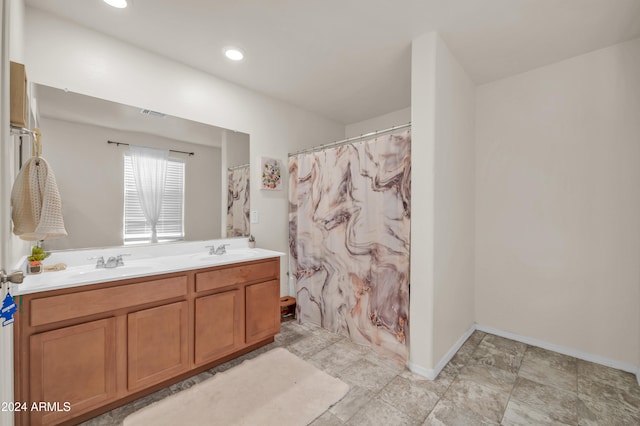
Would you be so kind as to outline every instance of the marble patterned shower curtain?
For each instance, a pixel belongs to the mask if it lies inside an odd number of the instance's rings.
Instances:
[[[227,216],[227,237],[248,236],[250,227],[249,222],[250,177],[250,168],[248,164],[246,167],[228,170],[228,193]]]
[[[384,355],[392,356],[406,363],[408,358],[410,219],[410,155],[411,147],[410,130],[401,134],[381,136],[374,139],[312,153],[295,155],[289,158],[289,221],[290,269],[295,285],[299,321],[315,323],[334,332],[349,336],[356,343],[368,345]]]

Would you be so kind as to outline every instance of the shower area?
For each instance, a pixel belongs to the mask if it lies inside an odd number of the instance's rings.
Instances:
[[[408,362],[409,332],[409,276],[411,197],[411,132],[406,125],[390,129],[396,133],[384,131],[290,154],[289,159],[289,223],[290,271],[297,301],[298,321],[314,323],[333,332],[345,335],[358,344],[368,345],[383,355],[393,357],[404,363]]]

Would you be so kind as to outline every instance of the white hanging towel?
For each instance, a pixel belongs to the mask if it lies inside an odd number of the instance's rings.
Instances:
[[[12,190],[11,197],[13,228],[13,232],[23,240],[34,241],[61,237],[67,235],[63,219],[61,201],[54,174],[45,160],[41,157],[30,157],[23,166],[14,183]]]

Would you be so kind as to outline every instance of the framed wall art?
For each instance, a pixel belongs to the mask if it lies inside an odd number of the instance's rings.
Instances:
[[[281,190],[283,182],[282,177],[283,164],[281,160],[271,158],[261,157],[261,161],[260,165],[261,169],[261,179],[260,188],[264,190]]]

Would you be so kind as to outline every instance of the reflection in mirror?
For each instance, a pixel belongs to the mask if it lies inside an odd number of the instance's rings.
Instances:
[[[249,174],[250,168],[249,163],[228,168],[227,178],[228,182],[227,220],[227,237],[241,237],[249,235],[249,216],[250,178]]]
[[[169,158],[177,164],[184,164],[183,188],[183,239],[188,241],[226,238],[228,233],[228,193],[227,189],[228,167],[249,163],[249,135],[159,113],[36,84],[33,89],[38,111],[38,124],[42,134],[42,154],[55,174],[63,205],[63,215],[68,236],[43,242],[47,250],[116,246],[123,245],[124,231],[125,156],[129,146],[108,143],[108,141],[171,150]],[[234,236],[248,234],[248,227],[240,232],[233,231]],[[249,210],[248,199],[241,202],[243,209]]]
[[[226,231],[226,237],[242,237],[250,235],[249,222],[249,201],[250,193],[249,160],[250,156],[248,143],[244,144],[242,140],[238,140],[238,133],[233,133],[227,132],[224,136],[225,156],[228,167],[226,177],[228,191],[227,192]]]

